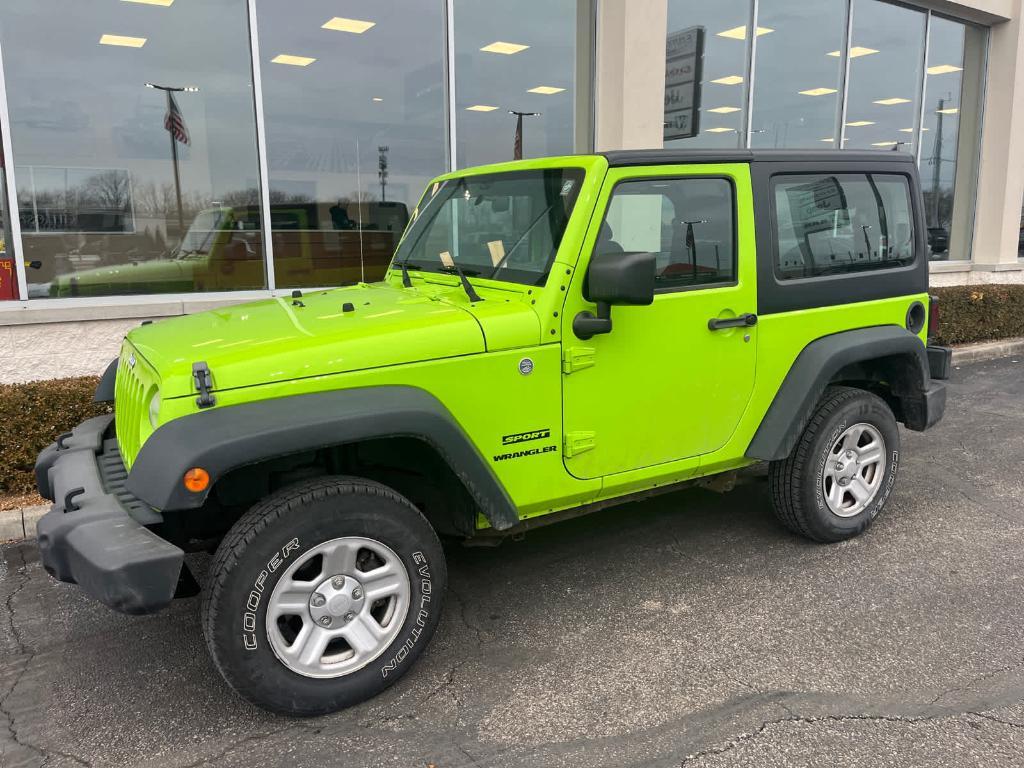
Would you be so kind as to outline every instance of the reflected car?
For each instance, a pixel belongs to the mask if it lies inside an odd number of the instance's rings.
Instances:
[[[943,227],[928,227],[927,232],[927,238],[930,251],[933,254],[942,254],[948,252],[949,242],[949,233],[947,229]]]
[[[92,268],[55,277],[49,284],[48,296],[55,297],[259,289],[266,286],[260,211],[258,206],[208,208],[197,215],[179,245],[167,255]],[[362,203],[359,221],[346,218],[340,224],[333,210],[329,229],[321,229],[318,205],[311,203],[272,205],[271,225],[277,286],[287,287],[329,287],[381,279],[408,221],[408,208],[400,202]]]

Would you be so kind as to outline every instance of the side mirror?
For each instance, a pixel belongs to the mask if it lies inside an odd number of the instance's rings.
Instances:
[[[656,263],[654,254],[642,252],[596,254],[592,257],[584,286],[584,297],[598,305],[596,315],[588,311],[579,312],[573,321],[573,331],[578,338],[585,340],[597,334],[607,333],[612,330],[611,305],[650,305],[654,299]]]

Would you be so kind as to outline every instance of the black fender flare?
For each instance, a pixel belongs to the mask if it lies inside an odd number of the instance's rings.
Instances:
[[[914,397],[928,391],[931,386],[926,348],[921,339],[902,327],[893,325],[872,327],[840,332],[822,337],[808,344],[796,358],[761,422],[745,453],[748,458],[763,460],[781,460],[789,455],[825,389],[840,370],[849,365],[885,358],[899,357],[905,359],[912,374],[909,382],[902,382],[909,390],[895,393],[901,396]]]
[[[465,486],[493,528],[503,531],[519,522],[517,509],[497,476],[445,406],[437,398],[422,389],[406,386],[380,386],[289,396],[217,408],[177,418],[159,427],[145,442],[132,465],[126,482],[127,490],[160,511],[194,509],[203,506],[209,489],[198,493],[188,491],[182,482],[185,471],[198,466],[210,473],[210,487],[230,470],[269,458],[375,438],[390,437],[417,437],[433,447]]]
[[[119,358],[114,358],[108,365],[101,377],[94,395],[94,402],[99,403],[113,402],[115,398],[115,386],[117,370],[119,365]]]

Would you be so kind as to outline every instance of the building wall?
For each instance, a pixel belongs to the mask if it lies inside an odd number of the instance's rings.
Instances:
[[[1024,26],[1020,0],[936,0],[913,5],[990,28],[987,46],[968,45],[964,55],[984,63],[981,80],[964,98],[966,111],[973,96],[984,116],[981,122],[960,125],[962,140],[957,148],[957,194],[951,216],[958,232],[970,232],[971,261],[933,263],[932,285],[1024,283],[1024,264],[1017,253],[1024,184],[1024,111]],[[557,83],[572,83],[567,133],[559,133],[550,108],[547,118],[526,118],[525,155],[548,154],[552,145],[587,151],[591,140],[597,149],[662,147],[668,0],[578,0],[574,17],[558,18],[572,40],[567,50],[550,28],[533,47],[547,64],[539,70],[563,78]],[[123,334],[143,319],[173,316],[258,297],[289,294],[289,289],[229,293],[0,302],[0,383],[99,373],[116,354]],[[456,84],[453,99],[444,106],[450,126],[445,153],[450,163],[458,165],[460,154],[480,160],[510,149],[506,120],[499,109],[486,114],[464,110],[465,106],[488,100],[487,77],[474,85],[484,68],[518,61],[515,56],[488,57],[477,53],[477,38],[509,39],[508,20],[472,16],[478,9],[456,0],[456,33],[447,40],[455,54],[449,61]],[[515,33],[526,40],[541,13],[516,13],[524,26]],[[405,74],[410,87],[440,79],[417,71]],[[298,175],[314,184],[319,172],[304,170]],[[12,155],[11,136],[3,135],[5,155]],[[556,103],[539,96],[535,102],[542,106]],[[372,174],[363,184],[372,187],[377,178]],[[331,196],[342,189],[332,181]],[[396,168],[394,180],[405,178]],[[293,73],[274,70],[274,76]],[[416,187],[419,176],[406,186]]]

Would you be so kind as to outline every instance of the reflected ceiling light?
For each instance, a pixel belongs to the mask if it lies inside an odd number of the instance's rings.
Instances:
[[[153,5],[165,7],[171,6],[174,0],[122,0],[128,2],[132,2],[136,3]]]
[[[480,51],[510,55],[520,52],[531,46],[500,41],[496,41],[479,49]]]
[[[936,110],[937,113],[942,114],[957,114],[959,110],[955,107],[947,108]]]
[[[271,62],[274,63],[305,67],[316,61],[315,58],[300,56],[285,54],[280,54],[271,59]]]
[[[734,85],[744,83],[744,77],[737,75],[730,75],[711,80],[712,83],[727,85]]]
[[[853,127],[861,127],[865,126],[874,125],[874,121],[859,120],[861,121],[846,122],[846,126]]]
[[[830,137],[828,138],[824,138],[818,140],[822,142],[834,143],[834,138]]]
[[[703,132],[712,133],[733,132],[736,129],[725,127],[715,127],[704,130],[706,131]]]
[[[852,46],[849,51],[849,57],[854,58],[874,54],[880,52],[876,49],[860,46]],[[840,50],[828,52],[828,56],[839,57],[840,55]]]
[[[539,86],[530,89],[526,92],[546,95],[551,95],[565,91],[565,88],[549,86]]]
[[[382,102],[383,100],[383,98],[379,97],[372,97],[372,101],[377,102]]]
[[[499,108],[496,106],[484,105],[478,104],[466,108],[467,111],[482,112],[491,112],[496,110]]]
[[[874,104],[885,105],[894,105],[906,103],[910,103],[910,100],[905,98],[899,97],[892,97],[889,98],[878,100],[873,101]]]
[[[341,17],[334,17],[323,24],[321,28],[336,31],[347,32],[357,34],[361,34],[376,25],[375,22],[359,20]]]
[[[739,26],[717,33],[717,36],[733,39],[740,40],[746,39],[747,33],[747,26]],[[756,29],[756,36],[768,34],[776,30],[772,28],[758,26]]]
[[[962,71],[962,67],[946,64],[930,66],[926,70],[928,75],[938,75]]]
[[[736,112],[741,110],[737,107],[723,106],[709,109],[707,111],[711,113],[726,114]]]
[[[836,93],[837,89],[822,87],[810,89],[799,91],[798,94],[809,96],[819,96]]]
[[[144,46],[148,38],[126,36],[109,34],[103,34],[99,40],[99,44],[104,45],[118,46],[136,48],[140,48]]]
[[[880,147],[884,147],[893,146],[902,142],[892,141],[881,141],[872,143],[872,146]]]

